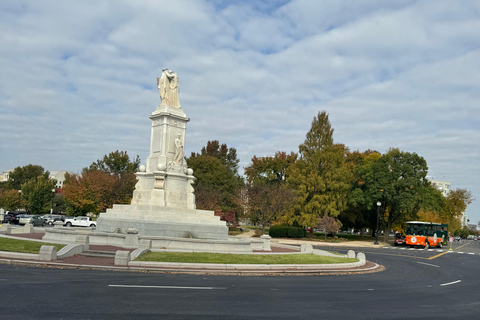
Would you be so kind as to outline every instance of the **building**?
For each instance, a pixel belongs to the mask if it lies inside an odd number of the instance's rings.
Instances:
[[[15,169],[10,169],[5,171],[3,171],[1,176],[0,174],[0,182],[5,181],[7,181],[9,178],[9,174]]]
[[[49,177],[51,179],[55,179],[56,181],[56,188],[59,189],[63,188],[65,181],[65,174],[68,172],[64,170],[60,170],[62,171],[51,171]],[[9,180],[9,174],[15,169],[11,169],[3,171],[2,175],[0,175],[0,182]]]
[[[432,179],[434,178],[428,178],[427,176],[427,179],[429,179],[433,186],[440,190],[445,197],[448,195],[451,189],[451,183],[446,181],[436,180]]]
[[[65,179],[65,174],[68,172],[64,170],[60,170],[62,171],[51,171],[50,174],[49,178],[52,179],[56,180],[56,189],[62,189],[64,185]]]
[[[465,212],[463,213],[462,214],[461,222],[462,228],[469,225],[469,221],[468,216]]]

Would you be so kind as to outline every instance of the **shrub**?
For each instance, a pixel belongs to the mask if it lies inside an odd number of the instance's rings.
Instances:
[[[270,226],[269,235],[272,237],[277,237],[298,238],[303,238],[306,236],[306,232],[304,228],[296,227],[284,226],[280,225],[276,225],[271,227]]]
[[[263,235],[263,234],[262,230],[258,229],[256,229],[254,233],[254,236],[252,237],[259,237]]]

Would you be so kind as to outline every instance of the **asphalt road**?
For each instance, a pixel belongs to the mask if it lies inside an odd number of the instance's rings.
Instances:
[[[7,265],[0,265],[1,319],[478,319],[480,308],[480,277],[479,273],[480,257],[480,244],[472,241],[464,244],[455,243],[454,252],[418,249],[412,250],[397,248],[369,248],[361,251],[366,253],[367,259],[385,265],[385,271],[370,274],[295,276],[235,276],[160,274],[36,268]],[[335,248],[336,251],[344,251],[349,248]]]

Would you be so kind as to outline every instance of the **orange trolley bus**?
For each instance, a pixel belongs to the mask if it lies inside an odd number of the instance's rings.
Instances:
[[[447,243],[448,235],[448,225],[446,224],[416,221],[408,221],[406,231],[406,245],[411,247],[418,246],[422,246],[426,248],[433,246],[441,247]]]

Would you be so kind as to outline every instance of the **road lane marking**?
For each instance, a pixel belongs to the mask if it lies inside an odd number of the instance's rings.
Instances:
[[[456,253],[462,254],[465,252],[458,252]]]
[[[417,261],[417,263],[421,264],[435,267],[439,267],[440,266],[432,264],[420,262]]]
[[[226,287],[191,287],[171,286],[151,286],[131,285],[109,285],[109,287],[113,287],[132,288],[145,288],[150,289],[148,288],[161,289],[184,289],[203,290],[211,290],[226,289]]]
[[[439,257],[444,255],[448,253],[448,251],[446,252],[444,252],[436,255],[429,258],[427,259],[432,260]]]
[[[444,286],[451,285],[458,283],[462,282],[460,281],[462,280],[458,280],[453,282],[442,284],[440,284],[440,286]]]

